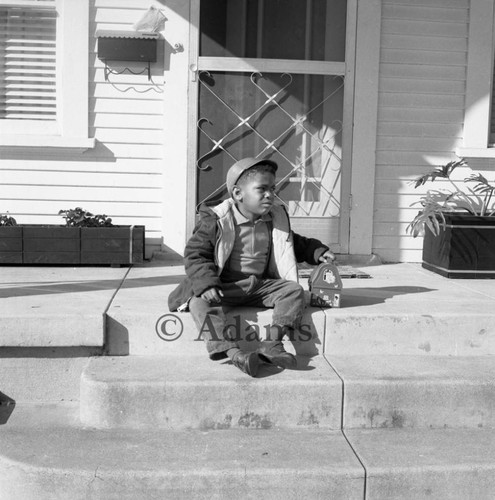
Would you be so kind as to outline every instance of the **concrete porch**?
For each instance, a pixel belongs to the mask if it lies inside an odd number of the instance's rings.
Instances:
[[[5,498],[231,498],[235,495],[241,498],[492,498],[495,493],[495,381],[495,282],[491,280],[448,280],[411,263],[363,267],[371,279],[345,279],[341,309],[308,309],[304,318],[311,331],[311,339],[287,345],[299,355],[298,371],[280,371],[267,366],[256,380],[249,378],[227,362],[210,362],[188,313],[169,317],[165,299],[183,275],[183,267],[159,261],[128,269],[3,267],[0,288],[0,486]],[[241,319],[241,331],[249,324],[262,327],[270,322],[270,311],[248,310]]]

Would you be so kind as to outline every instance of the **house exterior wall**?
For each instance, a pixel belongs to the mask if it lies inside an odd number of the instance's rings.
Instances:
[[[436,165],[444,164],[454,158],[456,148],[462,144],[469,20],[469,0],[382,0],[381,40],[376,159],[375,206],[373,229],[373,251],[387,261],[421,261],[422,238],[414,239],[405,233],[407,225],[419,209],[410,207],[426,189],[414,189],[410,182]]]
[[[90,0],[89,5],[89,136],[97,138],[95,147],[87,150],[55,147],[36,147],[2,148],[0,152],[0,212],[8,212],[22,224],[62,224],[64,219],[57,215],[59,210],[80,206],[94,213],[103,213],[111,217],[115,224],[145,224],[148,254],[161,246],[162,234],[164,175],[164,100],[163,95],[164,69],[164,45],[159,43],[158,62],[152,65],[152,77],[155,85],[150,85],[146,75],[112,75],[105,82],[103,62],[97,58],[96,29],[127,30],[146,12],[140,0],[117,2],[110,0]],[[139,63],[111,64],[111,69],[118,71],[127,66],[134,71],[141,71],[144,66]]]
[[[59,148],[1,148],[0,153],[0,212],[8,211],[21,223],[61,223],[58,210],[77,206],[112,217],[116,224],[146,224],[147,254],[160,248],[182,253],[188,234],[187,196],[195,196],[188,187],[187,164],[196,149],[189,119],[190,83],[193,76],[190,66],[197,54],[197,48],[189,44],[197,27],[197,3],[181,0],[154,0],[143,5],[142,0],[90,0],[89,27],[89,136],[97,138],[95,148],[86,150]],[[363,116],[377,127],[375,152],[373,126],[354,134],[351,192],[355,206],[351,212],[351,253],[373,251],[385,261],[420,261],[422,241],[406,234],[406,226],[418,210],[410,206],[424,190],[414,190],[411,181],[432,167],[451,160],[462,141],[466,78],[470,0],[372,0],[382,7],[376,23],[379,38],[379,63],[377,79],[378,101],[376,121],[368,110]],[[129,30],[151,4],[165,13],[166,20],[158,50],[158,61],[152,65],[152,82],[148,82],[147,75],[113,74],[105,82],[103,62],[97,58],[96,29]],[[358,0],[358,25],[366,51],[373,34],[365,15],[368,0]],[[111,64],[116,72],[127,66],[135,72],[144,69],[140,63]],[[370,77],[367,71],[362,74],[362,85]],[[365,140],[370,130],[374,141]],[[173,49],[179,43],[184,50]]]

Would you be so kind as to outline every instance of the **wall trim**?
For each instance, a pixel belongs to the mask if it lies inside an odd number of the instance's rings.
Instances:
[[[487,149],[490,135],[490,110],[493,69],[493,43],[494,11],[493,2],[484,0],[471,0],[470,7],[468,50],[466,85],[466,100],[465,98],[463,145],[465,149]]]
[[[372,254],[372,249],[375,184],[377,123],[381,28],[381,0],[367,0],[358,2],[357,19],[355,64],[353,138],[351,168],[351,193],[352,197],[350,217],[349,254]]]

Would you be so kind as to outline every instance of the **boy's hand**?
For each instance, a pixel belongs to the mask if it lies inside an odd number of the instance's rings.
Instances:
[[[336,258],[334,254],[328,250],[322,254],[319,258],[319,261],[323,263],[330,262],[334,261]]]
[[[218,289],[214,287],[207,290],[201,294],[201,298],[204,300],[209,303],[220,303],[221,301],[221,297],[223,297],[223,292],[219,289]]]

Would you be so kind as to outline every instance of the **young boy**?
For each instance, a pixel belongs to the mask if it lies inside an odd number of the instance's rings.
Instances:
[[[200,219],[186,247],[184,258],[187,277],[169,296],[169,307],[171,311],[189,309],[198,328],[204,334],[209,355],[212,361],[229,357],[235,366],[252,377],[256,376],[260,362],[270,363],[285,368],[297,368],[296,357],[284,350],[282,338],[297,329],[300,323],[305,305],[303,288],[297,283],[297,262],[305,261],[313,265],[335,258],[328,248],[316,239],[305,238],[291,231],[288,215],[282,205],[274,205],[275,175],[278,167],[276,163],[267,159],[245,158],[235,163],[227,172],[226,185],[231,198],[212,208],[201,206]],[[252,306],[274,308],[268,340],[261,342],[257,352],[242,351],[226,324],[225,310],[232,306]]]

